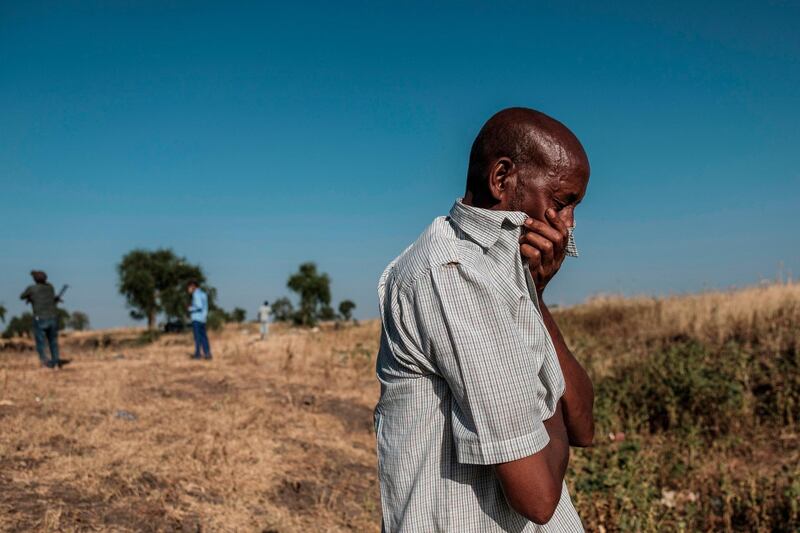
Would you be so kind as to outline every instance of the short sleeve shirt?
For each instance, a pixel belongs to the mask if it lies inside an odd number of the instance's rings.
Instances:
[[[458,201],[447,217],[436,218],[419,239],[385,269],[378,290],[383,332],[376,370],[382,391],[375,415],[384,532],[584,531],[564,484],[561,499],[551,520],[543,526],[536,525],[514,511],[507,502],[492,465],[520,459],[540,451],[550,440],[542,422],[552,416],[565,385],[553,344],[539,312],[532,280],[520,257],[518,241],[525,213],[486,210],[467,206]]]
[[[50,283],[39,283],[28,286],[20,297],[31,302],[33,315],[37,318],[42,319],[52,319],[57,318],[58,314],[55,291],[53,287]]]

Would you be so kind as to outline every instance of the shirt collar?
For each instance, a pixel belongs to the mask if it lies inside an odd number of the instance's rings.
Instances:
[[[454,224],[458,227],[469,237],[485,249],[491,248],[497,241],[501,234],[503,223],[507,221],[516,228],[521,227],[527,217],[525,213],[517,211],[502,211],[479,208],[463,204],[462,199],[458,199],[451,209],[449,215]]]

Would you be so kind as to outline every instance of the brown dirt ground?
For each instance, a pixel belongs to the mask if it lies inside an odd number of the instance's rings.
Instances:
[[[187,359],[192,349],[190,336],[169,335],[150,345],[136,346],[136,330],[70,334],[62,338],[63,356],[74,362],[59,372],[38,369],[36,356],[24,342],[0,347],[0,530],[13,532],[42,531],[378,531],[380,522],[371,413],[379,391],[372,370],[380,330],[374,321],[357,326],[307,331],[276,328],[269,341],[260,342],[254,326],[231,327],[210,337],[216,360],[203,363]]]

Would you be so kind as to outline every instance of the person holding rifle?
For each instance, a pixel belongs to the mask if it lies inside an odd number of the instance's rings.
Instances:
[[[36,347],[42,368],[58,369],[63,365],[59,357],[58,334],[59,329],[57,305],[60,301],[66,286],[58,296],[52,285],[48,283],[46,272],[34,270],[30,273],[35,283],[27,287],[19,298],[32,305],[33,321],[33,329]],[[49,347],[50,355],[49,360],[46,351],[46,343]]]

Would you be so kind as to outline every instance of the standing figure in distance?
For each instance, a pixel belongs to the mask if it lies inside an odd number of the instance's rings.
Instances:
[[[44,368],[58,369],[61,365],[59,357],[58,336],[58,319],[57,304],[60,300],[56,295],[53,286],[47,282],[46,272],[34,270],[30,273],[35,283],[27,287],[24,292],[20,295],[20,299],[24,300],[32,305],[34,338],[41,365]],[[45,343],[49,344],[50,358],[47,359]]]
[[[191,317],[195,346],[195,352],[192,359],[201,359],[201,350],[206,360],[212,359],[206,328],[208,312],[208,298],[206,294],[199,286],[197,281],[193,280],[188,282],[187,286],[187,290],[192,297],[192,301],[188,308]]]
[[[265,340],[267,338],[269,330],[269,322],[272,311],[268,301],[264,301],[263,305],[260,306],[258,314],[260,323],[260,328],[261,340]]]

